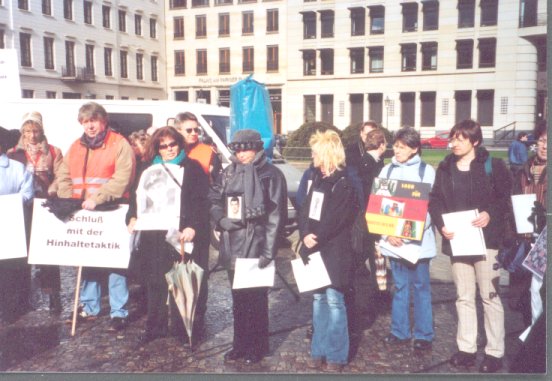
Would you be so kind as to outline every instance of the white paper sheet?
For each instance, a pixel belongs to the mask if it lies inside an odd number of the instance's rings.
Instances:
[[[519,195],[512,195],[511,197],[515,220],[516,228],[518,234],[531,233],[533,232],[534,228],[533,224],[529,221],[528,222],[528,217],[531,215],[532,209],[536,200],[536,194],[521,194]]]
[[[382,239],[379,243],[380,247],[382,247],[396,255],[414,264],[419,260],[421,253],[421,245],[417,244],[409,244],[403,243],[403,245],[399,247],[395,247],[388,242]]]
[[[258,266],[259,258],[236,258],[235,269],[233,284],[232,288],[235,289],[259,287],[273,287],[274,283],[275,269],[274,261],[271,261],[269,265],[261,270]]]
[[[479,214],[478,209],[458,212],[448,213],[442,215],[444,224],[448,231],[454,232],[454,238],[450,242],[453,256],[463,256],[486,255],[486,246],[484,236],[481,228],[475,227],[472,225],[472,221],[477,218]]]
[[[293,272],[299,292],[305,292],[310,291],[324,287],[329,286],[331,282],[325,266],[319,252],[309,255],[309,262],[306,266],[300,257],[291,261],[291,263]]]
[[[0,195],[0,209],[4,218],[0,218],[0,242],[2,242],[2,250],[0,250],[0,259],[19,258],[27,257],[27,249],[23,208],[23,201],[20,193],[5,195]]]

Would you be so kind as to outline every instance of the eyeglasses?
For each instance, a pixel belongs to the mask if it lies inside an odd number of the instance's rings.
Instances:
[[[196,127],[197,128],[187,128],[185,129],[186,133],[191,134],[193,132],[197,134],[199,134],[200,130],[200,129]]]
[[[172,148],[179,145],[178,144],[176,141],[173,141],[173,142],[166,144],[160,144],[159,146],[159,150],[163,150],[168,148]]]

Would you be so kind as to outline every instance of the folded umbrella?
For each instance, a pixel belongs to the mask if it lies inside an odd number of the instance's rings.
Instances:
[[[165,275],[169,290],[173,297],[176,305],[181,316],[190,341],[190,346],[192,343],[193,327],[198,298],[201,290],[201,284],[204,274],[204,270],[192,260],[190,255],[187,255],[184,251],[184,241],[181,244],[181,260],[174,263],[173,267]]]

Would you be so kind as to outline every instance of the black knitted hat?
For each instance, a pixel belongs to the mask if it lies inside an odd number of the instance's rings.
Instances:
[[[9,149],[15,146],[19,140],[19,139],[21,135],[20,131],[12,129],[13,130],[8,130],[0,126],[0,147],[2,151],[4,153]]]
[[[261,139],[261,135],[257,131],[249,129],[243,129],[245,130],[240,130],[235,133],[232,142],[228,144],[229,149],[235,152],[238,151],[250,150],[259,151],[263,148],[263,143]]]

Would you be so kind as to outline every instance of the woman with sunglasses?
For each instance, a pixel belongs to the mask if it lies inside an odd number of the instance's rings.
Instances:
[[[198,242],[208,240],[209,224],[207,196],[208,190],[208,179],[201,167],[197,162],[186,157],[183,149],[185,141],[174,127],[162,127],[155,131],[147,148],[145,158],[150,165],[161,164],[177,164],[184,168],[183,178],[174,178],[181,188],[180,199],[180,217],[179,228],[181,241],[194,243],[192,258],[196,257],[199,246]],[[164,274],[169,271],[174,261],[179,258],[178,254],[166,241],[166,229],[142,231],[139,246],[140,257],[136,266],[145,282],[147,297],[147,311],[146,330],[139,340],[145,344],[157,338],[166,336],[168,328],[167,285]],[[129,232],[133,232],[137,217],[137,204],[136,189],[131,195],[129,209],[126,218]],[[172,319],[172,331],[182,342],[188,342],[179,316]]]

